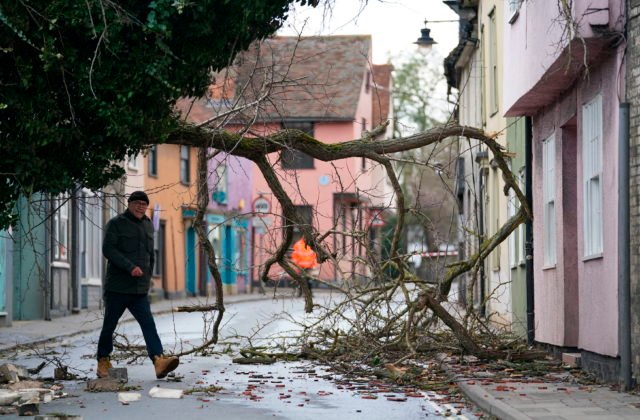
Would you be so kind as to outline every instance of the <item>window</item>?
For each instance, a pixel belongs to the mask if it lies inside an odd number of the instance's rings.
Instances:
[[[228,183],[227,168],[225,164],[219,163],[216,168],[216,178],[214,186],[214,190],[212,196],[212,200],[220,204],[226,204],[228,195]]]
[[[304,153],[297,150],[292,150],[288,149],[282,151],[281,156],[283,169],[314,169],[314,158]]]
[[[314,158],[302,152],[292,149],[286,149],[281,152],[281,162],[283,169],[314,169]],[[287,122],[282,124],[284,129],[297,129],[311,136],[314,136],[314,127],[312,122]]]
[[[487,116],[488,112],[487,95],[487,89],[485,88],[487,81],[487,72],[485,48],[487,44],[485,27],[484,23],[480,28],[480,36],[481,42],[479,43],[479,53],[477,54],[478,58],[474,63],[480,78],[480,84],[482,87],[480,90],[480,98],[478,106],[482,122],[482,126],[486,127]],[[474,95],[471,93],[471,89],[464,89],[465,91],[469,90],[469,97],[473,98]]]
[[[107,204],[108,220],[118,215],[120,208],[118,197],[114,195],[112,195],[108,197]]]
[[[53,220],[52,219],[53,251],[53,258],[57,261],[68,261],[69,231],[69,198],[61,194],[52,200]]]
[[[334,246],[336,250],[342,250],[343,255],[347,255],[348,250],[355,254],[363,242],[355,239],[360,237],[360,233],[364,231],[361,202],[355,193],[334,193],[333,216],[334,227],[338,232],[334,237]]]
[[[102,255],[101,251],[103,239],[103,218],[102,214],[103,208],[102,202],[99,196],[95,193],[88,190],[84,190],[81,196],[79,207],[80,230],[79,237],[80,241],[79,245],[80,259],[80,275],[83,280],[84,284],[93,284],[100,285],[102,274]]]
[[[236,247],[234,259],[235,261],[236,270],[243,272],[249,269],[248,261],[247,242],[247,230],[243,228],[238,228],[236,235],[237,235],[235,243]]]
[[[190,183],[190,148],[187,146],[180,146],[180,179],[181,183],[186,184]]]
[[[157,145],[153,145],[149,150],[148,157],[148,175],[151,176],[157,176]]]
[[[152,276],[156,277],[161,277],[163,273],[163,264],[164,248],[165,226],[164,222],[160,222],[159,229],[156,231],[154,231],[154,255],[155,259]]]
[[[313,207],[309,205],[300,205],[295,207],[296,211],[303,224],[312,227],[313,221]],[[294,231],[292,244],[293,244],[302,237],[302,232],[299,225],[294,226]]]
[[[602,253],[603,249],[602,195],[602,97],[599,95],[583,106],[582,115],[582,123],[583,193],[584,255],[588,257]]]
[[[361,137],[363,137],[365,132],[367,128],[367,122],[366,118],[363,117],[361,120]],[[366,170],[366,158],[364,157],[362,157],[361,168],[362,172]]]
[[[136,171],[139,169],[138,156],[139,155],[134,155],[136,156],[131,156],[127,158],[128,164],[128,168],[134,171]]]
[[[500,228],[500,196],[502,193],[500,186],[501,177],[496,166],[496,168],[491,169],[491,187],[489,199],[490,209],[490,228],[491,235],[495,235]],[[501,245],[497,245],[491,254],[492,258],[492,270],[500,270],[500,263]]]
[[[465,181],[465,157],[457,157],[456,170],[455,190],[458,203],[458,210],[459,214],[463,214],[464,210],[464,203]]]
[[[208,237],[211,243],[214,250],[216,264],[218,265],[219,269],[222,268],[225,263],[223,257],[222,240],[223,238],[222,234],[224,229],[224,225],[216,223],[209,222]],[[208,281],[208,287],[212,287],[213,282],[211,273],[209,271],[207,275]]]
[[[509,261],[512,268],[525,263],[525,223],[521,223],[518,227],[509,237]],[[515,216],[516,212],[520,210],[521,204],[513,189],[510,188],[508,202],[508,218]],[[525,168],[523,166],[516,175],[514,173],[514,178],[517,182],[520,189],[524,194],[525,172]]]
[[[489,14],[489,73],[489,80],[490,84],[489,88],[490,102],[490,111],[492,115],[498,112],[498,88],[497,47],[497,36],[496,13],[495,6]]]
[[[555,139],[553,135],[543,142],[542,153],[543,189],[544,211],[543,217],[544,229],[544,266],[554,266],[556,263],[556,225],[555,202]]]

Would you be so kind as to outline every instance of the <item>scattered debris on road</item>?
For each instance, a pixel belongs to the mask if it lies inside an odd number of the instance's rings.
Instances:
[[[159,398],[178,399],[183,397],[184,392],[182,389],[160,388],[159,386],[155,386],[149,390],[149,396],[153,398]]]
[[[86,390],[90,392],[118,392],[122,390],[122,384],[116,379],[108,377],[104,378],[91,379],[87,381]]]
[[[131,403],[131,402],[135,402],[140,400],[142,396],[140,393],[134,392],[122,392],[118,393],[118,401],[124,405],[127,405]]]

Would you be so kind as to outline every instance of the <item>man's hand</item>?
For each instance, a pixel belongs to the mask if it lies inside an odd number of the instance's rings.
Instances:
[[[143,272],[137,265],[131,272],[131,275],[134,277],[139,277],[143,276],[144,273]]]

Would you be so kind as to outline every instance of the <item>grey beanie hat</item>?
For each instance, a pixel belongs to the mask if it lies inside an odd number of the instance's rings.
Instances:
[[[135,191],[128,197],[128,202],[135,201],[143,201],[149,204],[149,199],[146,193],[142,191]]]

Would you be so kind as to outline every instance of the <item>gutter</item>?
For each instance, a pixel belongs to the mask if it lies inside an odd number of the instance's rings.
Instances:
[[[619,105],[619,151],[618,159],[619,163],[618,182],[619,203],[618,208],[618,314],[619,321],[618,328],[620,363],[620,382],[625,390],[631,389],[633,384],[632,374],[631,349],[630,302],[630,235],[629,228],[630,224],[629,203],[629,110],[630,106],[627,101]]]

